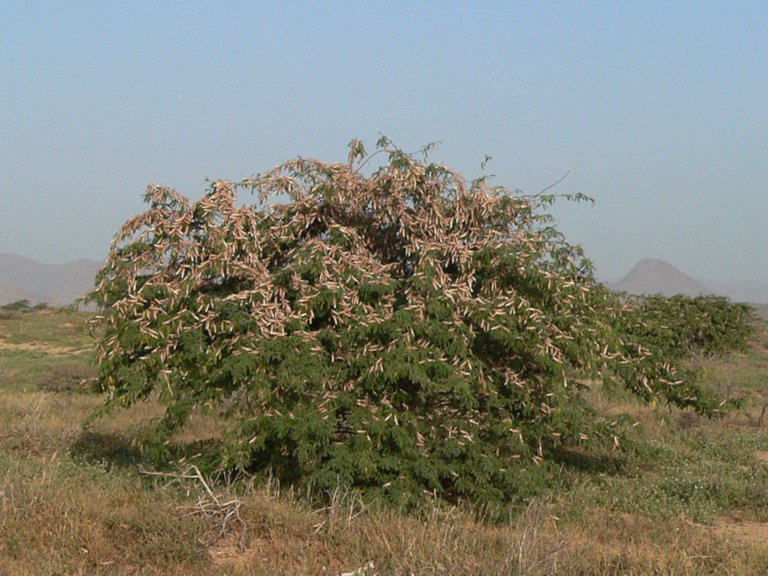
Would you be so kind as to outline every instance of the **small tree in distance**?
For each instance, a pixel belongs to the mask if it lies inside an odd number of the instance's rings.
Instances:
[[[107,407],[127,406],[156,392],[167,412],[157,431],[170,434],[196,409],[215,410],[228,425],[218,452],[221,467],[269,471],[284,479],[330,490],[339,484],[401,496],[428,492],[453,500],[502,501],[513,497],[521,468],[547,458],[557,445],[615,441],[616,427],[582,401],[580,378],[611,378],[647,400],[657,398],[706,411],[714,407],[694,386],[679,381],[673,366],[650,361],[646,349],[622,334],[620,303],[593,279],[591,263],[555,229],[545,209],[554,196],[526,197],[480,179],[470,182],[448,167],[406,153],[381,138],[378,155],[367,155],[360,141],[353,141],[345,164],[296,159],[237,184],[216,180],[202,199],[193,203],[171,189],[150,185],[145,196],[150,208],[122,225],[91,297],[99,304],[99,386],[108,394]],[[256,194],[255,203],[238,205],[235,194],[243,188]],[[385,159],[376,170],[367,167],[374,157]]]

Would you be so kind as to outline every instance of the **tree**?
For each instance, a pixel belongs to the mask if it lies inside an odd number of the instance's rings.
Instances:
[[[558,232],[546,210],[554,196],[527,197],[480,179],[470,182],[448,167],[406,153],[382,139],[377,153],[368,157],[361,143],[353,140],[346,164],[297,159],[237,184],[216,180],[202,199],[194,203],[169,188],[150,186],[144,197],[150,209],[126,222],[117,235],[92,297],[99,304],[99,385],[108,395],[107,408],[130,405],[155,393],[167,408],[158,430],[169,435],[197,408],[215,410],[229,426],[218,452],[220,466],[269,471],[289,481],[309,482],[321,489],[341,484],[395,495],[433,493],[449,499],[504,500],[514,493],[520,468],[549,456],[556,445],[615,440],[616,428],[583,402],[581,378],[611,377],[648,400],[658,395],[674,403],[707,409],[697,389],[678,381],[674,366],[651,361],[641,344],[621,336],[621,303],[594,280],[590,262]],[[258,199],[249,205],[237,203],[237,190],[251,190]],[[365,173],[374,158],[386,159],[378,168]]]

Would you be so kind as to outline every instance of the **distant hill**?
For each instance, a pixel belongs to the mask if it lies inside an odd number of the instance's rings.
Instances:
[[[75,300],[90,291],[93,287],[95,275],[102,265],[95,261],[83,259],[59,265],[45,264],[17,255],[0,253],[0,305],[24,299],[29,300],[32,304],[45,303],[58,306],[71,304]]]
[[[661,294],[665,296],[680,294],[689,296],[710,295],[726,296],[735,302],[743,302],[756,305],[762,316],[768,316],[768,283],[755,280],[709,281],[703,283],[690,277],[671,264],[659,259],[643,259],[619,282],[605,284],[610,290],[640,295]]]
[[[637,263],[635,267],[619,282],[608,285],[609,289],[638,295],[643,294],[661,294],[665,296],[671,296],[679,294],[690,296],[704,295],[714,293],[708,287],[690,277],[672,265],[662,260],[656,259],[644,259]]]

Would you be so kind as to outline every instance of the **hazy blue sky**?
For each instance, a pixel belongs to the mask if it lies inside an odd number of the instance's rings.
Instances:
[[[757,278],[768,282],[768,2],[360,2],[4,2],[0,6],[0,248],[47,262],[104,257],[112,235],[124,220],[143,209],[141,196],[148,182],[169,185],[194,198],[204,193],[206,177],[238,180],[298,155],[339,161],[350,138],[359,137],[372,147],[380,132],[408,150],[434,140],[443,144],[433,157],[475,177],[486,152],[495,158],[489,169],[500,184],[534,193],[571,171],[556,191],[588,193],[597,205],[561,205],[556,212],[569,239],[584,246],[604,279],[620,278],[642,257],[662,257],[699,279]]]

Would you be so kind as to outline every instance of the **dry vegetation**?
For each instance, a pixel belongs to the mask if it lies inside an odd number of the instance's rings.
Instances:
[[[636,422],[632,444],[622,453],[563,453],[543,477],[541,496],[524,508],[510,511],[508,523],[486,523],[482,510],[453,508],[436,504],[411,515],[363,504],[355,494],[339,492],[322,508],[304,496],[276,484],[202,477],[189,459],[159,474],[128,439],[130,428],[161,413],[152,400],[97,422],[86,432],[80,422],[103,401],[78,382],[90,372],[86,316],[80,314],[36,312],[0,317],[0,574],[567,574],[766,574],[768,565],[768,425],[762,411],[768,400],[768,329],[761,323],[748,352],[723,359],[691,359],[702,367],[707,386],[731,396],[744,395],[745,405],[720,420],[712,420],[660,406],[643,406],[623,392],[593,389],[590,401],[615,412],[629,413]],[[197,417],[182,433],[185,441],[215,435],[215,426]]]

